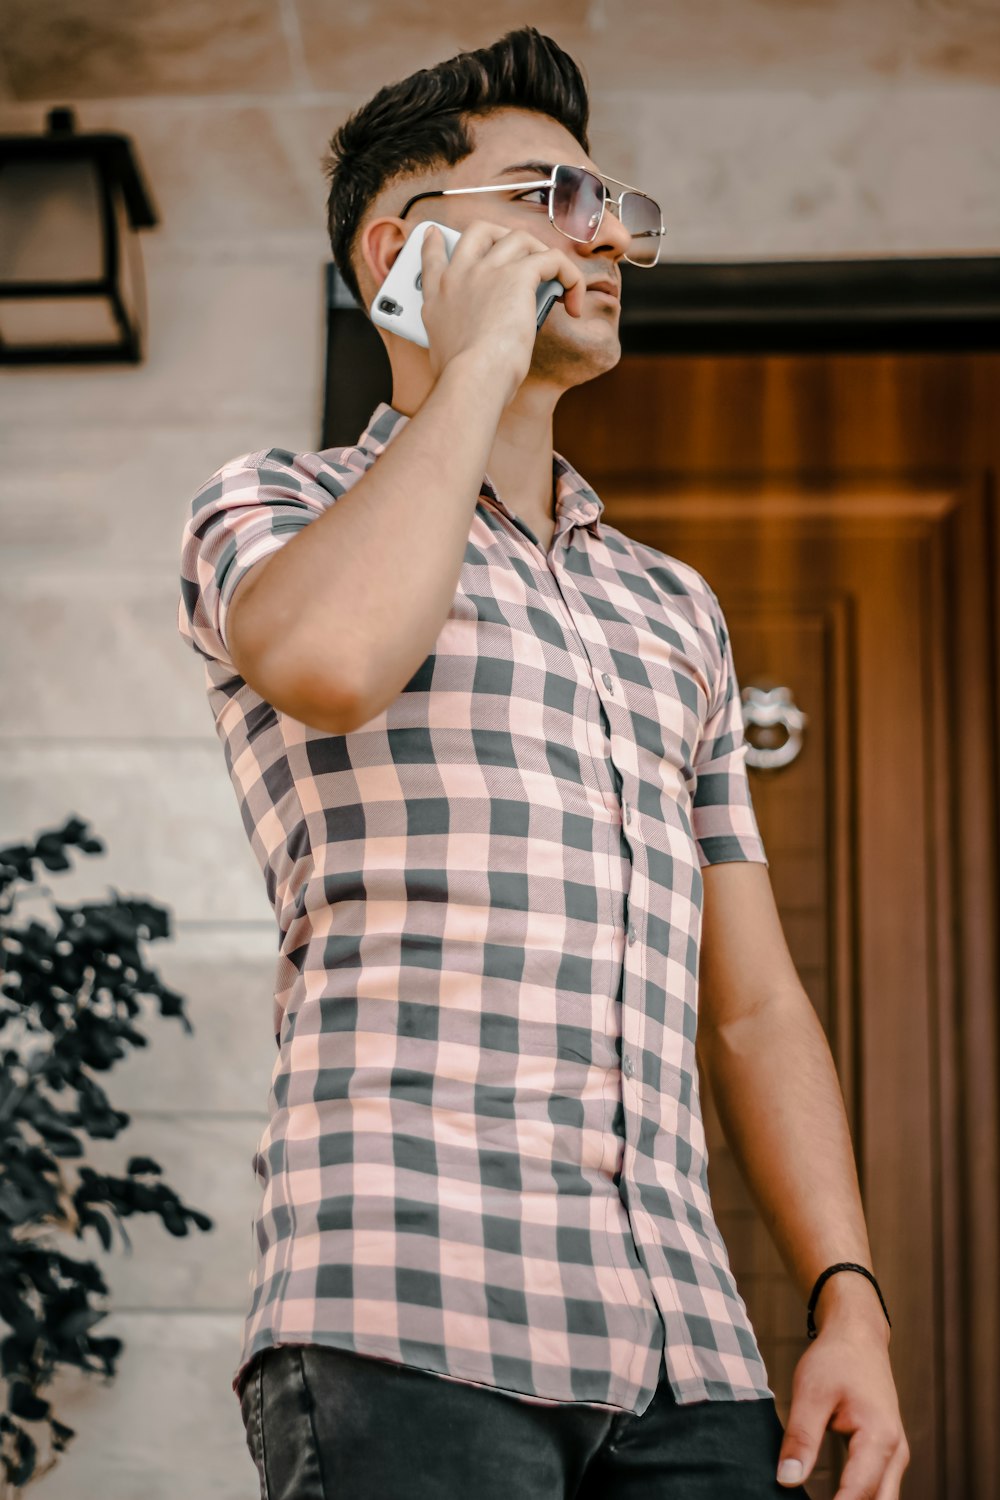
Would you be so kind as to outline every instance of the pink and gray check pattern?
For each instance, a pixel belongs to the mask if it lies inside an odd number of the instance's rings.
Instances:
[[[330,1345],[503,1390],[547,1406],[570,1401],[642,1413],[664,1365],[677,1402],[764,1398],[774,1394],[710,1204],[695,1052],[703,865],[734,860],[767,861],[750,797],[739,689],[719,599],[698,571],[602,522],[602,501],[559,453],[553,459],[556,528],[549,556],[485,477],[452,607],[432,651],[388,708],[350,734],[332,736],[277,711],[244,683],[227,652],[227,607],[240,578],[346,493],[410,419],[381,402],[357,445],[318,453],[263,450],[228,461],[197,491],[183,536],[178,630],[204,662],[207,694],[244,824],[280,929],[273,1012],[276,1053],[265,1127],[251,1162],[260,1187],[249,1310],[233,1389],[256,1351],[278,1344]]]

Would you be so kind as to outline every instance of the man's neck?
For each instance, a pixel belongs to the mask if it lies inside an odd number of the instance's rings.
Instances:
[[[534,381],[524,383],[502,415],[485,472],[505,506],[529,526],[547,551],[555,527],[553,469],[553,410],[561,392]],[[392,405],[399,411],[410,412],[402,391],[398,397],[394,391]]]

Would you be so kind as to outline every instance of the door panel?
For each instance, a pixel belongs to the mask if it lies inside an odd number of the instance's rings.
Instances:
[[[560,404],[555,443],[599,491],[612,525],[697,567],[717,591],[727,617],[741,689],[786,686],[807,718],[800,752],[787,766],[750,771],[755,805],[789,948],[829,1040],[845,1096],[875,1266],[894,1325],[890,1350],[912,1460],[902,1490],[909,1500],[1000,1492],[996,1444],[997,1377],[996,642],[995,428],[985,428],[1000,363],[993,356],[876,358],[636,359]],[[806,1346],[805,1311],[739,1175],[703,1079],[713,1201],[784,1419],[795,1365]],[[809,1489],[815,1500],[832,1498],[847,1449],[843,1439],[828,1432]],[[782,744],[785,735],[747,726],[752,747]]]

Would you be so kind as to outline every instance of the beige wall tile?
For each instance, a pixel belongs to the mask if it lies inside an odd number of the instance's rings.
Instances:
[[[736,90],[709,95],[693,90],[619,99],[622,112],[628,107],[637,143],[633,179],[662,201],[668,233],[663,252],[666,259],[764,259],[803,256],[964,253],[993,253],[1000,245],[1000,160],[991,145],[1000,130],[1000,90],[968,85],[963,88],[927,87],[897,90]]]
[[[178,921],[274,921],[261,872],[243,829],[238,803],[219,746],[206,740],[169,743],[40,740],[9,741],[0,754],[0,828],[5,839],[24,841],[44,828],[60,827],[71,814],[83,819],[107,848],[102,855],[72,854],[73,870],[48,877],[60,902],[108,899],[112,887],[123,894],[141,895],[169,908]]]
[[[791,0],[703,0],[697,5],[648,0],[591,0],[585,7],[566,0],[551,0],[533,8],[530,22],[576,58],[592,91],[686,87],[800,86],[804,74],[817,84],[922,76],[994,81],[1000,72],[1000,17],[975,1],[927,6],[919,0],[884,0],[876,7],[859,0],[832,0],[807,6]],[[296,0],[309,78],[314,88],[375,89],[468,48],[488,46],[508,30],[525,23],[524,11],[512,0],[501,0],[473,19],[428,0],[415,4],[371,4],[336,10],[321,0]]]
[[[132,0],[126,7],[113,0],[47,0],[43,7],[29,0],[4,0],[4,49],[8,84],[15,98],[23,100],[66,94],[78,100],[120,95],[246,92],[277,93],[292,86],[292,73],[278,0],[216,0],[209,6],[194,0],[175,0],[168,6],[157,0]]]
[[[173,242],[192,239],[202,245],[215,240],[257,241],[262,237],[312,232],[324,246],[323,179],[317,164],[311,182],[303,170],[304,143],[287,122],[300,112],[294,105],[234,103],[221,106],[215,101],[179,102],[167,108],[160,99],[91,105],[84,118],[88,129],[120,130],[131,137],[162,221],[152,235]]]
[[[145,577],[177,578],[183,528],[196,490],[224,463],[242,454],[273,446],[300,452],[317,444],[319,419],[304,412],[271,419],[252,413],[228,423],[164,426],[145,424],[122,426],[109,403],[106,426],[96,422],[75,428],[55,443],[42,420],[50,398],[44,376],[34,385],[34,403],[24,407],[37,420],[8,425],[2,437],[3,463],[0,467],[0,567],[15,571],[56,567],[140,569]],[[0,393],[14,389],[16,377],[10,375],[8,388],[0,382]]]
[[[167,7],[145,0],[123,9],[106,0],[49,0],[43,12],[26,0],[9,0],[5,9],[5,94],[19,100],[156,96],[252,96],[344,90],[369,92],[467,48],[487,46],[525,19],[513,0],[498,0],[489,12],[473,18],[429,0],[413,4],[371,3],[332,7],[323,0],[228,0],[206,9],[189,0]],[[864,0],[833,0],[809,6],[783,0],[704,0],[697,6],[674,0],[590,0],[585,7],[568,0],[548,0],[533,9],[531,20],[578,61],[592,90],[744,87],[748,82],[769,87],[851,83],[920,79],[995,82],[1000,72],[1000,16],[983,0],[883,0],[876,8]]]
[[[146,960],[170,989],[183,996],[193,1035],[172,1017],[161,1018],[154,998],[144,999],[142,1028],[151,1045],[134,1049],[116,1065],[106,1085],[118,1108],[140,1112],[152,1110],[182,1118],[189,1112],[264,1116],[276,1053],[273,1024],[273,997],[277,958],[277,928],[273,922],[224,926],[179,924],[176,936],[170,941],[146,945]]]
[[[114,1379],[62,1370],[46,1393],[58,1418],[77,1431],[55,1468],[30,1488],[35,1500],[118,1500],[254,1500],[260,1485],[247,1446],[238,1401],[230,1386],[237,1360],[243,1319],[238,1314],[205,1312],[187,1313],[113,1313],[96,1327],[100,1337],[116,1336],[124,1342]],[[35,1426],[39,1442],[47,1430]]]
[[[85,1254],[98,1265],[109,1287],[108,1305],[118,1311],[159,1310],[244,1313],[249,1305],[253,1253],[252,1218],[261,1193],[251,1164],[267,1123],[263,1108],[266,1090],[251,1101],[256,1108],[239,1114],[175,1112],[135,1114],[116,1141],[86,1141],[86,1165],[111,1176],[124,1176],[130,1156],[149,1156],[162,1167],[162,1180],[191,1208],[203,1212],[215,1222],[210,1231],[191,1226],[186,1237],[170,1235],[156,1213],[134,1214],[123,1221],[133,1250],[124,1245],[119,1229],[113,1225],[111,1250],[105,1250],[93,1228],[86,1231]],[[112,1079],[101,1081],[116,1107],[122,1107]],[[226,1066],[225,1053],[216,1061]]]
[[[214,721],[206,698],[203,663],[177,629],[178,574],[139,565],[125,573],[106,569],[54,568],[42,572],[0,573],[0,632],[19,645],[0,659],[0,741],[33,739],[181,741],[193,738],[215,741]]]

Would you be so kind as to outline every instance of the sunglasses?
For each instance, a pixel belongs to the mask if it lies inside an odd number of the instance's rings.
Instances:
[[[565,236],[579,243],[590,243],[597,237],[607,205],[611,204],[621,223],[631,233],[631,246],[623,259],[637,266],[652,267],[658,262],[662,236],[666,233],[659,205],[647,195],[612,178],[606,178],[623,189],[616,199],[606,188],[604,179],[588,169],[567,165],[553,165],[551,177],[537,181],[426,191],[410,197],[399,215],[404,217],[411,206],[422,198],[489,192],[503,192],[548,189],[548,221]]]

